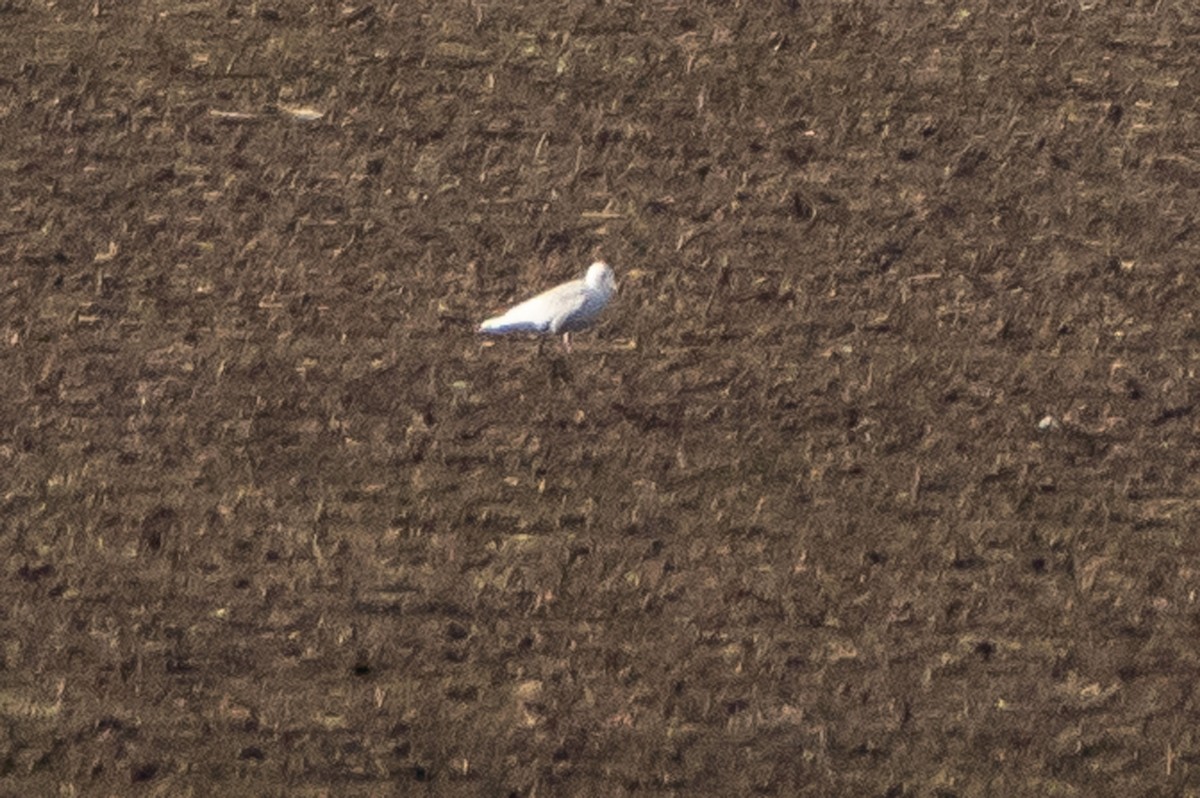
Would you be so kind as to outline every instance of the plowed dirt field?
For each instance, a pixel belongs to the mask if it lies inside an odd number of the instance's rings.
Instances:
[[[0,787],[2,795],[893,796],[1196,795],[1200,789],[1200,303],[1200,10],[1181,2],[415,2],[9,0],[0,4]],[[472,325],[517,299],[580,274],[596,256],[614,264],[621,291],[570,355],[527,339],[479,340]]]

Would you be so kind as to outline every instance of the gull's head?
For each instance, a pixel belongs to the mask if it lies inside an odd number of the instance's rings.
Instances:
[[[613,270],[605,261],[595,261],[589,268],[585,277],[585,282],[589,288],[602,291],[608,296],[616,290],[616,285]]]

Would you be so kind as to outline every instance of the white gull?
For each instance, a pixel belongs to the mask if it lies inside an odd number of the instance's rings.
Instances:
[[[503,334],[515,332],[527,332],[557,335],[562,332],[564,346],[567,351],[571,350],[570,333],[586,328],[607,304],[616,288],[612,268],[604,261],[596,261],[589,268],[584,278],[568,282],[546,291],[513,307],[501,315],[484,321],[479,328],[479,332],[489,334]]]

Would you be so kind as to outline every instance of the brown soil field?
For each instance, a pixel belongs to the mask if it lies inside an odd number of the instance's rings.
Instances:
[[[0,791],[3,796],[993,796],[1200,795],[1200,7],[1170,0],[1095,2],[651,2],[0,0]],[[596,256],[614,264],[621,291],[570,354],[523,337],[481,341],[473,325],[517,299],[580,274]]]

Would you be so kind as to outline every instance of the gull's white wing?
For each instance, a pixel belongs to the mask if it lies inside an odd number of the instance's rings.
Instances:
[[[515,306],[500,316],[488,319],[481,324],[480,331],[485,333],[500,334],[515,332],[557,333],[567,325],[575,322],[584,310],[588,308],[588,290],[583,280],[576,280],[553,288]]]

